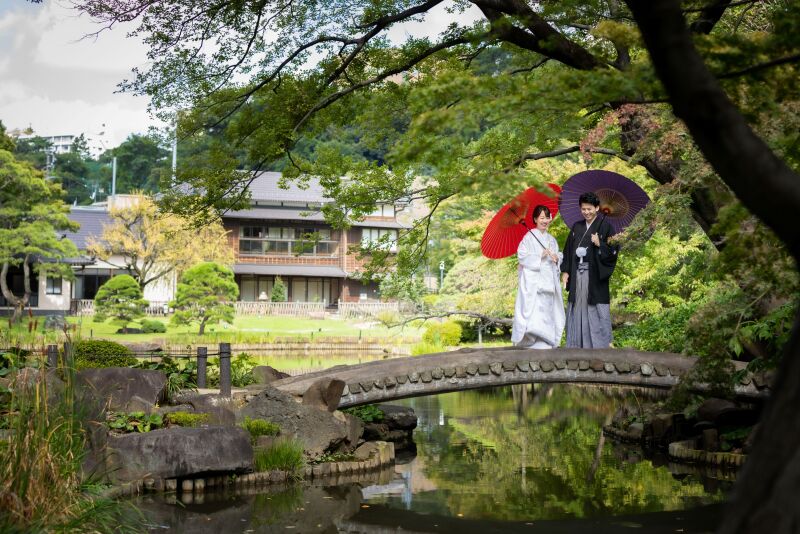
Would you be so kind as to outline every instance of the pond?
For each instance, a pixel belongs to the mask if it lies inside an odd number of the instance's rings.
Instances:
[[[557,385],[536,385],[463,392],[399,401],[414,408],[420,419],[415,435],[416,453],[399,453],[396,468],[369,477],[357,485],[330,487],[302,483],[286,488],[253,489],[249,492],[204,494],[198,501],[166,496],[143,497],[138,502],[152,530],[179,532],[400,532],[592,532],[712,532],[721,514],[721,503],[732,484],[733,474],[719,473],[714,477],[646,455],[637,447],[619,445],[601,437],[601,429],[622,402],[633,401],[634,392],[622,389]]]

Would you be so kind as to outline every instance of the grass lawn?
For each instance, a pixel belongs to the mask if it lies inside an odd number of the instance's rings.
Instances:
[[[70,317],[67,322],[75,326],[74,338],[106,339],[121,342],[158,342],[165,341],[176,344],[188,344],[202,342],[258,343],[273,340],[277,337],[298,337],[305,338],[330,337],[348,337],[379,338],[384,339],[388,342],[420,338],[423,330],[407,326],[403,328],[387,328],[381,324],[365,320],[312,319],[285,317],[274,317],[240,316],[235,319],[232,325],[215,325],[207,326],[205,335],[201,337],[197,334],[198,326],[170,326],[168,318],[154,318],[164,323],[167,327],[167,333],[131,334],[116,334],[119,326],[108,321],[103,323],[95,323],[91,317]],[[14,329],[17,335],[27,334],[27,325],[22,325]],[[130,323],[131,328],[139,327],[138,323]],[[43,336],[43,329],[39,326],[39,333]]]

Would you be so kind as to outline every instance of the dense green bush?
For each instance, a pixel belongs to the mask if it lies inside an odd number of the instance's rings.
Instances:
[[[433,323],[428,326],[423,336],[423,341],[429,343],[447,346],[453,346],[458,345],[461,339],[462,333],[461,325],[454,321],[448,321],[443,323]]]
[[[161,321],[148,319],[144,319],[140,321],[142,333],[165,333],[167,330],[166,326]]]
[[[193,360],[188,360],[182,365],[175,359],[168,356],[164,356],[158,361],[142,361],[135,366],[142,369],[157,370],[162,372],[167,376],[166,387],[167,398],[171,398],[180,391],[184,389],[197,390],[197,363]]]
[[[257,362],[253,357],[246,353],[241,353],[231,358],[231,382],[233,387],[243,387],[255,383],[255,377],[252,372],[253,367],[257,366]],[[208,387],[218,387],[219,383],[220,371],[219,367],[220,363],[219,358],[209,358],[207,368],[207,383]]]
[[[138,362],[129,349],[121,344],[112,341],[100,340],[82,340],[74,344],[74,357],[75,367],[79,369],[88,368],[125,367],[135,366]]]
[[[281,428],[275,423],[261,419],[252,419],[246,416],[244,422],[240,424],[244,429],[248,431],[251,437],[251,441],[255,443],[259,436],[275,436],[279,434]]]
[[[210,414],[206,413],[193,413],[182,411],[177,411],[166,414],[167,422],[171,425],[186,427],[196,427],[208,422]]]

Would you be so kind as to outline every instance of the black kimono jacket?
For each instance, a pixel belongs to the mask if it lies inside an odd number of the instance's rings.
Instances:
[[[602,213],[595,218],[587,233],[586,228],[586,223],[583,219],[573,225],[564,248],[561,266],[561,272],[569,273],[567,288],[569,292],[568,302],[575,302],[574,288],[577,275],[577,266],[579,259],[576,255],[576,249],[580,246],[588,247],[587,254],[582,261],[589,263],[589,281],[588,304],[610,304],[609,279],[614,270],[617,259],[618,247],[608,244],[608,238],[614,235],[614,229],[607,221],[603,220]],[[600,246],[595,246],[590,239],[593,233],[597,233],[600,241]]]

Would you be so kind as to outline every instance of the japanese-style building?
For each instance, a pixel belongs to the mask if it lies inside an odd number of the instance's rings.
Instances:
[[[333,306],[340,300],[345,302],[379,300],[378,284],[361,282],[357,277],[361,264],[351,246],[364,242],[377,241],[388,233],[392,242],[403,225],[396,220],[397,207],[393,205],[380,205],[370,214],[347,230],[335,230],[325,223],[320,208],[332,200],[325,197],[318,181],[312,178],[304,189],[292,184],[286,189],[279,187],[280,173],[264,171],[250,184],[251,206],[247,209],[228,213],[222,218],[236,256],[234,271],[242,302],[269,298],[276,278],[281,277],[288,290],[287,299],[292,302],[322,302]]]
[[[358,245],[363,242],[375,242],[388,234],[392,251],[399,230],[404,227],[397,219],[398,205],[380,205],[370,214],[347,230],[336,230],[326,223],[320,209],[332,200],[324,196],[319,180],[311,179],[302,188],[293,183],[286,189],[279,187],[280,173],[265,172],[258,175],[250,185],[251,205],[247,209],[225,213],[222,219],[235,255],[233,269],[240,292],[240,302],[269,301],[276,278],[280,277],[286,285],[288,302],[315,302],[331,307],[341,302],[374,302],[380,299],[377,283],[364,283],[358,277],[362,263],[357,254]],[[66,260],[73,265],[75,280],[46,277],[39,278],[32,273],[32,293],[29,305],[33,313],[77,313],[91,305],[99,287],[111,277],[125,272],[121,258],[112,258],[107,262],[88,257],[86,250],[90,238],[101,238],[104,225],[111,223],[107,203],[73,207],[68,217],[81,225],[79,231],[66,233],[66,237],[73,241],[83,256]],[[155,306],[163,306],[174,297],[176,281],[174,276],[147,286],[144,297]],[[20,294],[22,287],[21,269],[12,268],[8,281],[15,294]],[[134,196],[118,195],[110,200],[114,206],[136,201]],[[0,295],[0,310],[9,306]]]

